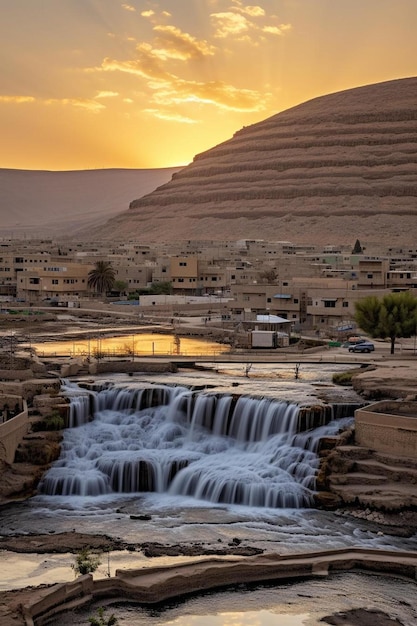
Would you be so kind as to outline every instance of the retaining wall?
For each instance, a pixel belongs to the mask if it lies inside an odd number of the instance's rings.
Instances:
[[[346,571],[358,568],[372,571],[405,576],[415,581],[417,577],[417,553],[353,548],[348,548],[293,555],[268,554],[236,559],[209,558],[205,560],[164,567],[143,568],[138,570],[118,570],[115,577],[94,581],[91,575],[81,576],[73,582],[56,585],[50,590],[33,591],[39,596],[23,607],[23,613],[27,626],[42,626],[46,624],[59,623],[56,619],[52,622],[52,618],[60,613],[103,597],[131,600],[145,604],[154,604],[177,596],[244,582],[255,582],[325,576],[332,572]]]
[[[378,452],[401,458],[417,458],[417,402],[405,402],[381,401],[355,411],[355,442],[360,446],[366,447]]]
[[[30,423],[29,424],[27,405],[26,401],[23,401],[23,411],[14,417],[0,425],[0,459],[5,461],[11,465],[14,461],[15,453],[19,444],[28,432]]]
[[[177,371],[175,364],[165,361],[157,361],[153,362],[149,361],[105,361],[101,362],[96,362],[89,365],[89,373],[93,375],[95,374],[110,373],[151,372],[161,373],[168,372],[172,373]]]

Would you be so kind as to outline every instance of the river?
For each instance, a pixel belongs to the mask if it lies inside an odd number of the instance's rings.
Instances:
[[[105,489],[94,493],[74,490],[57,494],[41,493],[25,502],[8,507],[2,513],[2,535],[72,531],[105,534],[133,543],[159,542],[164,545],[183,545],[227,546],[238,538],[241,545],[258,547],[267,552],[290,553],[351,546],[394,549],[417,550],[417,536],[405,538],[385,534],[378,525],[346,515],[341,512],[326,512],[303,506],[278,506],[238,504],[209,496],[205,499],[180,490],[125,492]],[[106,380],[114,388],[149,387],[188,388],[201,389],[203,393],[239,394],[304,405],[324,401],[352,404],[361,401],[352,390],[335,387],[331,381],[332,373],[346,366],[302,364],[296,376],[292,365],[253,365],[248,372],[247,366],[236,364],[220,368],[214,362],[212,372],[185,371],[179,374],[135,375],[134,379],[115,374]],[[336,602],[338,583],[319,583],[320,591],[315,592],[315,583],[304,583],[296,594],[294,586],[284,586],[292,600],[283,604],[270,598],[273,592],[261,590],[260,597],[242,589],[242,594],[204,599],[178,606],[154,615],[142,610],[135,616],[125,608],[120,609],[121,624],[178,624],[182,626],[229,624],[313,624],[314,610],[311,602],[301,598],[319,593],[326,596],[329,608],[363,605],[364,587],[372,603],[387,608],[405,591],[399,582],[389,600],[388,584],[373,596],[372,583],[355,580],[349,601]],[[99,429],[97,420],[67,430],[65,447],[70,459],[75,449],[77,469],[86,477],[94,470],[89,459],[97,457],[101,470],[106,472],[105,456],[126,460],[138,447],[132,443],[132,435],[139,426],[130,409],[124,411],[130,421],[125,422],[104,406]],[[173,447],[194,455],[201,471],[213,472],[207,465],[221,458],[225,466],[219,472],[234,473],[240,478],[261,463],[253,454],[270,454],[255,441],[255,450],[240,443],[239,456],[244,446],[246,455],[239,461],[227,438],[227,450],[218,437],[208,450],[208,456],[202,457],[201,445],[208,441],[207,435],[197,440],[191,425],[192,434],[180,432],[181,442]],[[27,572],[37,583],[46,581],[54,569],[54,580],[64,581],[72,578],[72,555],[43,555],[38,560],[19,556],[15,562],[10,554],[4,554],[6,566],[0,573],[0,583],[3,589],[21,585],[26,576],[19,576],[18,570]],[[152,443],[145,446],[147,458],[162,458],[175,436],[165,420],[155,409],[140,427]],[[135,553],[109,556],[111,569],[121,564],[126,567],[155,565],[157,561]],[[289,603],[294,617],[273,621],[279,611],[284,612]],[[234,613],[239,615],[208,618],[215,603],[217,614]],[[153,431],[149,423],[161,420],[161,430]],[[272,470],[261,465],[261,470],[268,481]],[[70,467],[63,455],[58,464]],[[249,617],[252,604],[256,609],[256,616]],[[195,607],[200,620],[190,617]],[[294,602],[298,602],[301,611],[294,611]],[[178,616],[185,611],[189,615],[187,619]],[[349,597],[346,587],[340,596]],[[101,568],[101,575],[106,575],[105,564]],[[343,577],[343,586],[348,585],[347,578]],[[202,621],[201,613],[208,617]],[[95,380],[103,384],[105,379]]]

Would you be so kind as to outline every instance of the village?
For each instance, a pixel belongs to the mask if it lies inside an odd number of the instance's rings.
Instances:
[[[354,314],[356,301],[370,295],[380,297],[393,292],[408,291],[414,294],[417,289],[417,249],[396,249],[367,251],[358,240],[350,246],[310,246],[260,240],[188,242],[147,245],[129,242],[94,244],[60,244],[50,240],[3,240],[0,244],[0,302],[4,315],[12,307],[100,308],[102,300],[116,308],[140,314],[152,312],[169,320],[178,315],[204,312],[208,323],[211,310],[235,330],[280,330],[344,340],[355,331]],[[111,291],[99,295],[89,285],[88,274],[99,262],[105,262],[113,269],[115,278]]]

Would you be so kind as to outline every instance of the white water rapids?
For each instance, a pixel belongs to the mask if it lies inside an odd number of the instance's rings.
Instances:
[[[131,384],[111,387],[97,391],[68,390],[72,395],[70,427],[65,432],[61,455],[40,485],[40,493],[52,496],[81,496],[94,498],[102,495],[151,492],[174,497],[190,497],[196,501],[256,508],[307,508],[312,506],[318,462],[317,449],[321,437],[333,435],[344,426],[346,419],[327,421],[329,413],[323,410],[317,427],[304,430],[311,420],[305,410],[302,417],[299,405],[271,399],[193,391],[184,387],[156,385],[145,387]]]
[[[338,428],[338,419],[316,429],[294,435],[292,431],[299,406],[319,404],[318,395],[326,394],[330,402],[353,406],[362,400],[352,392],[331,384],[332,373],[346,366],[302,364],[297,381],[292,366],[284,365],[253,366],[248,377],[244,375],[244,368],[236,365],[228,372],[183,372],[172,375],[135,376],[142,385],[134,385],[131,378],[118,375],[89,382],[112,384],[100,392],[66,386],[66,395],[72,398],[72,418],[77,426],[66,430],[62,456],[47,475],[42,493],[24,502],[9,506],[2,511],[2,534],[75,531],[110,535],[134,543],[153,541],[167,545],[200,543],[217,548],[238,537],[243,544],[281,553],[352,546],[417,549],[417,537],[404,538],[387,535],[378,525],[330,511],[320,511],[310,506],[318,460],[314,448],[324,430]],[[236,391],[242,396],[242,414],[248,414],[247,424],[256,416],[257,428],[242,436],[228,423],[235,436],[219,434],[220,425],[225,425],[225,406]],[[154,481],[151,491],[137,491],[137,472],[129,476],[132,467],[141,462],[147,466],[146,476]],[[209,404],[211,395],[216,395],[215,432],[198,421],[206,414],[202,404]],[[287,426],[285,432],[268,432],[260,425],[265,414],[270,425],[275,422],[271,416],[283,412]],[[157,389],[154,403],[148,390],[146,404],[160,404],[138,412],[132,406],[146,388]],[[281,499],[282,508],[270,508],[268,498],[262,507],[250,504],[256,498],[270,497]],[[174,461],[185,466],[167,482]],[[294,472],[291,467],[301,455],[304,463]],[[225,503],[227,490],[232,493],[235,504]],[[56,492],[69,489],[73,495],[49,495]],[[120,411],[108,408],[116,398]],[[94,421],[86,421],[92,409],[96,412]],[[302,438],[303,444],[298,446],[296,438]],[[197,471],[190,477],[193,464]],[[203,390],[190,393],[191,388]],[[290,496],[291,504],[284,502]]]
[[[287,553],[353,546],[377,548],[417,550],[417,537],[391,536],[379,525],[336,512],[316,510],[311,504],[317,465],[316,445],[322,435],[335,431],[350,419],[339,416],[341,407],[361,402],[352,392],[332,386],[331,375],[337,366],[302,365],[298,381],[288,366],[269,368],[254,365],[247,378],[242,367],[235,366],[232,372],[155,375],[150,382],[138,375],[139,385],[127,377],[109,377],[113,384],[95,392],[72,385],[66,386],[66,395],[72,398],[73,427],[66,430],[62,456],[45,478],[42,494],[2,509],[2,534],[58,533],[68,531],[107,535],[140,545],[147,542],[158,542],[166,546],[199,544],[210,549],[227,549],[238,538],[242,545],[260,548],[266,552]],[[4,554],[4,589],[22,586],[26,576],[37,583],[72,580],[72,555],[14,555]],[[337,584],[342,584],[348,606],[368,606],[371,595],[363,584],[348,587],[344,578],[332,588],[329,581],[305,583],[301,595],[312,599],[305,611],[312,611],[319,597],[320,607],[342,606]],[[147,567],[173,561],[173,557],[147,559],[141,552],[109,554],[111,572],[118,567]],[[323,424],[313,429],[306,414],[300,422],[300,406],[319,404],[318,394],[324,393],[335,403],[331,412],[323,412]],[[135,612],[119,616],[130,624],[166,624],[161,615],[140,615]],[[249,614],[255,603],[246,606],[238,594],[228,599],[228,605],[248,613],[249,622],[240,614],[237,623],[251,623],[261,617]],[[376,604],[389,609],[386,599],[391,587],[395,598],[401,597],[398,583],[387,582]],[[295,587],[289,585],[286,606],[303,609]],[[86,616],[78,621],[63,616],[62,624],[86,624]],[[98,576],[106,576],[107,560],[103,560]],[[215,600],[212,596],[203,611],[209,614]],[[166,623],[192,624],[184,618],[170,622]],[[287,617],[277,623],[287,626],[290,622]],[[140,482],[144,475],[147,483],[146,490]],[[260,607],[270,606],[263,597]],[[215,623],[204,617],[201,624]],[[242,397],[233,397],[236,390]]]

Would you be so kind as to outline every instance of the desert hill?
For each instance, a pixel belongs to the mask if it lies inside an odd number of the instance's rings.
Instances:
[[[111,169],[55,172],[51,171],[0,169],[0,236],[9,236],[17,238],[23,236],[40,237],[75,236],[81,230],[105,223],[109,218],[127,209],[132,199],[150,192],[171,178],[180,168],[164,168],[162,169]]]
[[[417,78],[407,78],[352,89],[313,99],[239,131],[229,140],[195,157],[192,163],[175,174],[171,180],[151,193],[132,202],[129,208],[93,232],[96,238],[139,238],[144,241],[257,238],[317,243],[353,243],[358,236],[362,243],[387,246],[415,244],[417,233]]]

